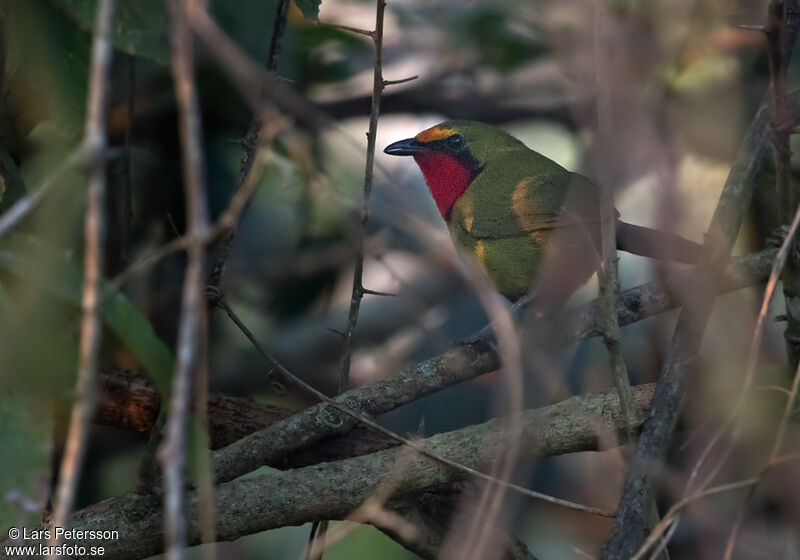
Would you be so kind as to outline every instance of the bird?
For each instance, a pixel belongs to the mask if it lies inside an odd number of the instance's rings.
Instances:
[[[564,304],[575,290],[587,282],[602,264],[599,188],[585,176],[569,171],[499,128],[479,121],[449,120],[422,131],[414,137],[395,142],[385,147],[384,153],[393,156],[412,156],[420,169],[441,216],[447,224],[455,247],[482,265],[498,291],[512,302],[524,300],[541,310],[552,310]],[[703,246],[679,236],[622,221],[617,213],[615,228],[617,249],[639,255],[695,265],[705,252]]]

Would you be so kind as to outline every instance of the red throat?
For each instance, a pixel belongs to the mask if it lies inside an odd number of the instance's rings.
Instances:
[[[436,152],[416,153],[414,159],[422,171],[430,191],[443,218],[447,221],[453,205],[468,187],[472,179],[472,175],[469,169],[456,159],[450,156]]]

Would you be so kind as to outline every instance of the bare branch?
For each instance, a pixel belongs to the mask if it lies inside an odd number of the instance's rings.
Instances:
[[[635,441],[634,426],[638,425],[638,420],[634,415],[633,397],[629,378],[620,343],[620,331],[616,309],[619,290],[618,261],[615,230],[616,218],[613,189],[603,177],[605,174],[601,164],[598,169],[601,175],[599,194],[600,202],[601,238],[601,253],[603,261],[598,273],[599,288],[598,293],[598,326],[608,353],[614,383],[621,398],[622,408],[629,423],[628,437],[630,441]],[[610,92],[607,85],[609,64],[608,59],[607,15],[604,11],[604,3],[595,1],[594,6],[594,30],[595,84],[598,90],[597,125],[597,161],[605,162],[607,157],[604,147],[611,130]]]
[[[111,36],[115,4],[114,0],[103,0],[98,6],[93,36],[92,57],[83,145],[91,160],[84,228],[85,232],[84,277],[81,307],[82,313],[80,332],[79,359],[76,387],[76,401],[72,409],[65,449],[59,473],[54,519],[55,526],[66,528],[74,503],[87,446],[89,426],[96,406],[95,381],[101,335],[101,322],[99,316],[100,284],[103,274],[103,256],[105,241],[106,149],[106,114],[112,53]],[[62,540],[54,533],[50,543],[56,547]],[[43,196],[44,187],[38,191]]]
[[[385,5],[385,0],[376,0],[376,10],[375,31],[370,34],[373,40],[375,51],[372,101],[367,136],[367,150],[359,225],[356,236],[355,257],[355,265],[350,306],[347,326],[344,339],[344,349],[340,371],[339,386],[339,393],[346,391],[348,387],[351,360],[353,349],[353,336],[356,328],[361,301],[365,292],[362,283],[364,259],[364,242],[367,224],[369,217],[369,200],[373,182],[377,130],[381,97],[384,87],[384,81],[382,75],[383,25]]]
[[[39,186],[17,201],[6,211],[0,217],[0,238],[18,225],[30,212],[36,208],[41,201],[54,186],[58,184],[58,180],[67,172],[88,162],[91,158],[90,147],[86,143],[82,143],[62,162],[55,169]]]
[[[256,149],[260,141],[263,124],[260,110],[256,110],[247,132],[242,142],[242,156],[236,184],[233,192],[235,197],[247,180],[250,174],[256,154]],[[228,225],[222,236],[218,249],[217,256],[210,270],[207,282],[208,287],[215,291],[219,289],[225,269],[226,263],[232,249],[237,233],[237,224]],[[289,0],[278,0],[269,52],[267,58],[266,69],[268,73],[272,74],[276,72],[282,39],[286,28],[289,6]],[[251,199],[248,195],[242,212],[246,211]],[[264,90],[261,97],[265,97],[266,90]]]
[[[178,338],[177,360],[170,399],[169,411],[164,442],[159,450],[159,456],[165,476],[165,526],[164,535],[167,557],[173,560],[184,559],[187,536],[184,495],[184,479],[186,463],[186,433],[193,378],[204,365],[205,342],[200,337],[206,330],[206,311],[204,297],[203,280],[204,236],[208,234],[209,222],[206,198],[206,185],[199,106],[194,73],[193,41],[187,23],[185,10],[195,7],[182,0],[170,0],[171,24],[172,71],[178,107],[188,234],[190,239],[187,247],[188,263],[184,280]]]
[[[347,392],[333,399],[338,406],[375,416],[385,413],[424,396],[497,369],[500,365],[498,357],[493,350],[479,343],[464,346],[410,367],[396,375]],[[297,413],[280,427],[271,427],[246,437],[214,454],[215,472],[219,480],[230,480],[274,461],[288,453],[309,446],[326,437],[344,433],[357,423],[324,402]],[[650,283],[621,293],[618,312],[620,324],[628,324],[678,306],[679,302],[673,294],[681,292],[681,287],[692,281],[691,270],[674,276],[665,286],[660,283]],[[568,314],[559,327],[548,321],[538,326],[532,335],[547,341],[548,346],[564,345],[595,332],[596,304],[592,303]],[[762,282],[768,273],[771,261],[776,252],[772,250],[740,258],[741,268],[731,267],[721,286],[727,290]]]
[[[464,474],[423,455],[408,456],[408,449],[396,448],[364,456],[277,473],[245,478],[220,485],[217,489],[217,538],[222,541],[278,527],[325,519],[342,519],[356,509],[374,492],[374,488],[391,480],[396,486],[388,505],[398,497],[413,495],[423,489],[463,479]],[[612,432],[620,432],[625,424],[615,391],[602,394],[577,396],[544,408],[524,411],[521,416],[523,429],[520,445],[522,459],[592,450]],[[161,526],[160,500],[157,496],[132,493],[95,504],[73,515],[73,527],[85,530],[125,526],[127,531],[117,540],[105,542],[94,541],[95,546],[106,545],[105,554],[118,560],[131,560],[161,553],[164,544],[159,534]],[[426,448],[476,469],[486,468],[506,441],[505,428],[508,419],[498,418],[485,423],[434,436],[420,442]],[[196,495],[192,491],[189,495],[189,543],[199,544]],[[653,385],[635,387],[636,402],[642,412],[647,408]],[[406,467],[400,471],[396,468],[400,460]]]
[[[632,556],[643,543],[648,516],[645,510],[653,497],[652,465],[660,463],[664,458],[675,421],[677,409],[683,393],[683,381],[700,345],[714,302],[714,286],[728,259],[751,199],[758,174],[765,162],[771,146],[768,109],[762,107],[753,121],[734,162],[721,195],[705,241],[711,257],[696,268],[694,295],[682,310],[660,378],[649,415],[644,425],[636,454],[627,474],[613,531],[600,556],[601,560]],[[796,121],[800,96],[796,92],[789,97],[790,113]]]

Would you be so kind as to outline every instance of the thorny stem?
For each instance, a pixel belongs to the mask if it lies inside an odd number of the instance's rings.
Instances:
[[[364,259],[364,241],[367,223],[369,218],[369,199],[373,184],[374,163],[376,146],[376,139],[381,97],[385,86],[382,73],[383,22],[386,0],[376,0],[376,19],[374,32],[371,36],[375,47],[375,58],[372,101],[367,137],[368,141],[361,209],[355,249],[355,266],[350,306],[347,327],[344,336],[344,350],[341,364],[339,382],[339,393],[346,391],[349,383],[349,377],[353,348],[353,338],[357,323],[360,306],[364,293],[364,288],[362,284]]]
[[[360,218],[356,235],[355,260],[351,297],[347,327],[344,334],[344,346],[337,393],[341,394],[347,390],[349,383],[349,378],[353,349],[353,338],[357,323],[361,301],[366,292],[363,284],[364,242],[369,215],[369,200],[373,184],[374,164],[376,144],[376,139],[381,97],[385,85],[382,74],[383,23],[386,0],[376,0],[375,30],[370,33],[363,33],[372,39],[375,51],[372,101],[367,136],[367,148]],[[328,526],[327,519],[313,525],[307,557],[310,560],[321,560],[324,549],[324,541]],[[346,28],[351,32],[362,33],[354,28]]]
[[[262,125],[262,115],[258,109],[254,114],[247,133],[242,142],[242,156],[236,184],[233,193],[235,197],[247,180],[254,162],[258,145],[261,137]],[[207,285],[211,294],[218,293],[225,270],[226,264],[237,235],[237,225],[232,225],[222,233],[217,256],[211,268],[208,276]],[[269,52],[267,58],[266,68],[268,75],[276,72],[281,48],[281,44],[286,27],[290,0],[278,0]],[[242,212],[247,210],[250,203],[249,196]],[[264,89],[269,80],[266,75]],[[262,97],[265,92],[262,89]]]

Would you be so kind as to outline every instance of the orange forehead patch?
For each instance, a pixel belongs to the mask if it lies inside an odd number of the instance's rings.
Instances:
[[[415,138],[417,141],[424,142],[430,142],[446,138],[454,133],[453,129],[437,125],[418,133]]]

